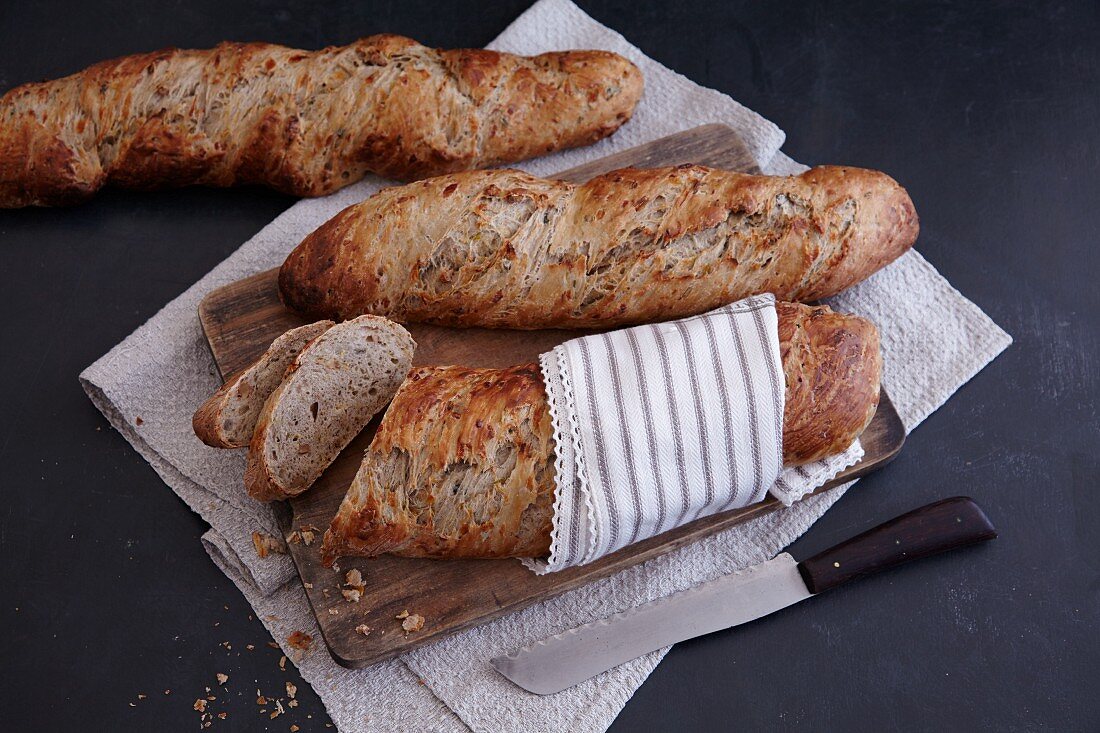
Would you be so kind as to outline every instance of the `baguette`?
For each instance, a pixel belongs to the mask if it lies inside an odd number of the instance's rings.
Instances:
[[[754,294],[771,291],[780,300],[816,301],[862,280],[906,251],[918,235],[917,215],[905,190],[883,173],[853,168],[821,167],[793,177],[754,176],[696,166],[644,170],[625,169],[597,177],[583,185],[539,179],[517,171],[480,171],[441,177],[383,191],[337,215],[306,238],[283,263],[279,278],[280,295],[289,308],[317,317],[344,318],[371,312],[402,322],[529,329],[553,327],[606,327],[691,316]]]
[[[395,397],[338,512],[324,538],[323,557],[329,564],[338,556],[391,553],[405,556],[486,558],[543,556],[548,552],[553,518],[554,484],[553,428],[539,367],[531,364],[504,369],[472,369],[456,366],[415,368]],[[866,429],[878,404],[881,362],[877,329],[868,320],[835,313],[828,308],[778,302],[779,336],[786,391],[783,432],[783,457],[785,465],[800,465],[843,450]]]
[[[363,316],[332,327],[309,343],[294,359],[283,380],[265,402],[251,440],[244,483],[250,495],[264,501],[289,498],[304,492],[389,401],[410,369],[415,342],[401,326],[376,316]]]
[[[198,184],[217,186],[260,183],[294,196],[323,196],[373,173],[403,180],[512,162],[566,148],[592,143],[612,133],[630,117],[644,86],[639,70],[623,57],[604,51],[571,51],[524,57],[484,50],[436,50],[396,35],[376,35],[342,46],[308,52],[265,43],[224,43],[211,50],[170,49],[105,61],[62,79],[18,86],[0,98],[0,207],[71,204],[85,199],[108,183],[135,190]]]
[[[259,415],[267,399],[280,383],[288,366],[306,345],[334,325],[332,321],[320,321],[290,330],[278,337],[258,360],[233,376],[194,413],[192,423],[194,432],[204,444],[217,448],[240,448],[248,446],[253,436]]]

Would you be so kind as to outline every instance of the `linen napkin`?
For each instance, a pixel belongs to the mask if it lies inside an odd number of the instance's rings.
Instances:
[[[785,392],[774,295],[764,293],[696,316],[658,324],[650,324],[572,339],[539,357],[553,425],[556,487],[550,558],[524,563],[539,574],[586,563],[634,543],[705,516],[759,502],[784,472],[783,496],[808,493],[862,456],[858,441],[837,456],[783,472],[783,423]]]
[[[605,729],[664,654],[664,649],[618,667],[568,691],[544,698],[524,693],[492,670],[487,659],[527,643],[770,558],[799,536],[845,492],[841,487],[726,531],[626,571],[383,664],[354,672],[340,668],[318,647],[296,661],[304,678],[316,689],[338,727],[344,731],[532,731]],[[191,412],[220,384],[197,318],[197,304],[210,290],[278,264],[307,233],[343,208],[371,194],[386,183],[372,177],[331,196],[296,203],[82,374],[80,381],[96,406],[190,507],[212,525],[202,539],[212,558],[241,590],[288,656],[295,658],[285,639],[294,629],[319,634],[290,560],[279,554],[257,559],[250,540],[253,529],[279,533],[271,508],[249,500],[241,485],[245,459],[238,452],[207,449],[191,434]],[[870,317],[879,327],[884,356],[884,384],[908,430],[913,428],[1010,343],[1010,337],[952,287],[918,254],[912,251],[870,279],[833,300],[834,308]],[[530,54],[565,48],[600,48],[621,53],[641,66],[647,91],[631,122],[606,141],[520,165],[536,175],[546,175],[700,124],[719,122],[735,128],[766,173],[791,174],[804,169],[777,151],[784,138],[778,127],[721,94],[696,85],[645,56],[614,31],[598,24],[568,0],[540,0],[500,35],[490,48]]]

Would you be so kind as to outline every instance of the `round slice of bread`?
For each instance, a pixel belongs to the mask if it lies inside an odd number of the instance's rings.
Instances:
[[[304,347],[288,369],[282,382],[268,398],[259,417],[250,445],[245,485],[250,495],[257,499],[267,501],[289,498],[305,491],[391,399],[410,369],[415,345],[411,336],[403,327],[383,317],[366,315],[333,326]]]
[[[307,343],[319,336],[334,325],[333,321],[323,320],[292,329],[276,338],[262,356],[250,365],[233,376],[193,414],[193,431],[203,443],[216,448],[243,448],[250,444],[258,418],[267,399],[280,383],[289,365]]]

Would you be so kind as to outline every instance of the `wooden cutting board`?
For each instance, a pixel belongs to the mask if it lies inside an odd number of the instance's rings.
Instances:
[[[289,501],[289,511],[280,511],[283,532],[314,528],[317,541],[288,545],[326,643],[336,662],[347,667],[367,666],[578,587],[780,507],[774,499],[699,520],[631,546],[588,565],[542,576],[534,575],[516,560],[435,560],[390,557],[341,559],[338,573],[321,566],[319,554],[321,538],[353,478],[376,427],[373,423],[341,455],[309,491]],[[285,309],[279,300],[274,269],[210,292],[199,306],[200,319],[221,375],[231,375],[256,359],[279,334],[306,321]],[[536,360],[539,354],[582,332],[557,330],[525,331],[450,328],[417,324],[406,324],[418,344],[414,365],[457,364],[478,367],[502,367]],[[598,174],[626,166],[649,167],[697,163],[738,171],[759,172],[736,134],[724,125],[708,125],[674,135],[559,174],[560,179],[581,183]],[[865,457],[818,491],[824,491],[880,467],[896,455],[904,439],[904,429],[886,394],[862,439]],[[358,604],[345,600],[340,590],[346,572],[354,567],[360,570],[367,588]],[[423,630],[406,635],[397,616],[405,610],[426,618]],[[372,628],[368,636],[355,631],[362,623]]]

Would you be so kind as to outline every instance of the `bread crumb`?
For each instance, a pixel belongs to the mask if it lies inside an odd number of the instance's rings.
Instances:
[[[257,531],[252,532],[252,539],[258,556],[262,559],[266,558],[271,554],[285,554],[286,550],[285,545],[276,538]]]
[[[228,676],[222,673],[216,673],[216,677],[220,685],[224,685],[228,680]]]
[[[301,543],[302,539],[300,531],[294,530],[286,539],[287,544],[297,544]]]
[[[287,658],[284,654],[283,656],[281,656],[279,660],[278,665],[281,670],[285,670],[285,669]]]
[[[298,725],[294,724],[293,724],[289,727],[289,731],[292,733],[296,733],[300,730]]]
[[[313,640],[312,636],[297,629],[287,637],[287,642],[292,648],[306,651],[311,647]]]
[[[367,636],[371,633],[372,629],[371,627],[365,624],[361,624],[355,627],[355,631],[365,636]]]
[[[221,720],[225,720],[227,717],[227,712],[221,712],[217,714],[217,717]]]
[[[347,572],[345,578],[345,585],[352,587],[359,587],[364,585],[361,571],[357,569],[352,569]]]
[[[140,700],[146,699],[147,696],[144,694],[138,694],[137,697]]]
[[[339,610],[335,608],[330,608],[328,609],[327,610],[328,614],[334,616],[339,615]]]
[[[135,425],[140,426],[144,424],[144,421],[142,417],[138,416],[135,419]]]
[[[286,681],[286,690],[288,698],[295,698],[297,689],[296,685],[289,681]]]
[[[312,545],[315,540],[315,535],[314,531],[308,530],[303,530],[301,533],[302,540],[305,545],[308,546]]]
[[[399,614],[394,618],[398,619],[404,619],[409,617],[409,611],[406,609]]]
[[[361,592],[356,589],[345,589],[341,591],[344,599],[350,602],[358,603],[361,597]]]
[[[289,707],[293,708],[298,706],[298,702],[296,699],[292,699],[287,702],[288,707]]]
[[[286,712],[280,700],[275,700],[276,709],[270,713],[269,718],[273,719]]]
[[[314,585],[310,582],[304,582],[303,584],[306,589],[313,589]]]
[[[267,704],[267,700],[265,696],[264,697],[257,688],[257,693],[256,704],[262,706]]]
[[[413,614],[406,617],[402,622],[402,628],[407,632],[413,632],[420,631],[423,627],[425,620],[423,617],[418,614]]]
[[[199,698],[195,700],[193,706],[193,710],[201,712],[205,712],[207,704],[207,700],[203,698]]]
[[[250,644],[247,644],[246,647],[247,650],[252,651],[255,649],[254,645]]]

